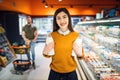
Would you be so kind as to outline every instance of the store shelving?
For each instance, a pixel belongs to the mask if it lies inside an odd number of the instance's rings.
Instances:
[[[76,25],[76,31],[80,32],[83,37],[82,36],[84,47],[84,48],[88,47],[88,51],[86,52],[85,53],[85,60],[81,63],[80,63],[84,68],[84,71],[89,71],[89,69],[92,73],[92,77],[93,75],[96,79],[97,80],[103,80],[112,78],[112,80],[119,80],[120,78],[119,76],[114,76],[110,77],[111,75],[115,75],[115,74],[119,75],[120,71],[120,64],[119,66],[120,60],[120,16],[117,17],[105,19],[94,20],[90,21],[80,22]],[[88,66],[88,68],[86,68],[84,67]],[[84,64],[86,64],[87,65],[82,65]],[[103,76],[106,75],[107,77]],[[87,74],[89,73],[87,72],[86,72]]]
[[[93,24],[99,25],[103,25],[108,24],[112,25],[116,24],[120,25],[120,16],[116,16],[118,17],[104,19],[99,19],[88,21],[80,22],[79,21],[77,25],[95,25]]]
[[[12,48],[6,36],[5,31],[1,26],[0,28],[0,66],[5,67],[6,67],[6,65],[12,61],[16,56],[13,49]]]

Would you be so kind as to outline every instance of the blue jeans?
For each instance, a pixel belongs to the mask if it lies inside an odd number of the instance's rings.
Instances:
[[[35,43],[37,42],[32,42],[31,40],[30,45],[30,51],[29,50],[27,54],[28,60],[34,60],[33,61],[35,60]],[[30,54],[31,51],[32,57],[32,59],[31,59]]]

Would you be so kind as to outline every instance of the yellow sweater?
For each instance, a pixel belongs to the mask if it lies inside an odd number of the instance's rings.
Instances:
[[[52,34],[51,34],[53,38],[55,44],[54,48],[55,54],[52,58],[52,61],[50,65],[51,69],[57,72],[62,73],[67,73],[75,70],[77,66],[76,61],[75,63],[74,57],[70,56],[72,55],[72,51],[73,43],[75,40],[79,35],[79,34],[75,32],[71,32],[68,34],[64,36],[60,34],[57,32],[52,32]]]

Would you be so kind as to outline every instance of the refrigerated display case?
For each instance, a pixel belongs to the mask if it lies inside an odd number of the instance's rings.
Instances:
[[[91,75],[95,79],[87,79],[90,80],[104,80],[108,79],[113,80],[120,80],[120,17],[116,17],[114,18],[113,18],[97,20],[90,21],[80,22],[76,25],[75,30],[79,31],[82,37],[85,51],[85,58],[84,60],[79,62],[80,64],[83,68],[84,72],[86,72],[85,74]],[[88,73],[91,72],[90,74]]]

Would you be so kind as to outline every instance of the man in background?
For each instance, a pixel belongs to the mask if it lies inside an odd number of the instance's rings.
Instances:
[[[32,22],[32,18],[29,16],[27,16],[27,23],[22,29],[22,37],[25,42],[26,45],[30,46],[30,52],[28,53],[27,54],[28,59],[29,61],[32,60],[33,63],[32,64],[35,70],[35,46],[36,40],[38,36],[38,32],[36,26],[33,26]],[[32,59],[31,60],[30,54],[31,51],[32,57]]]

